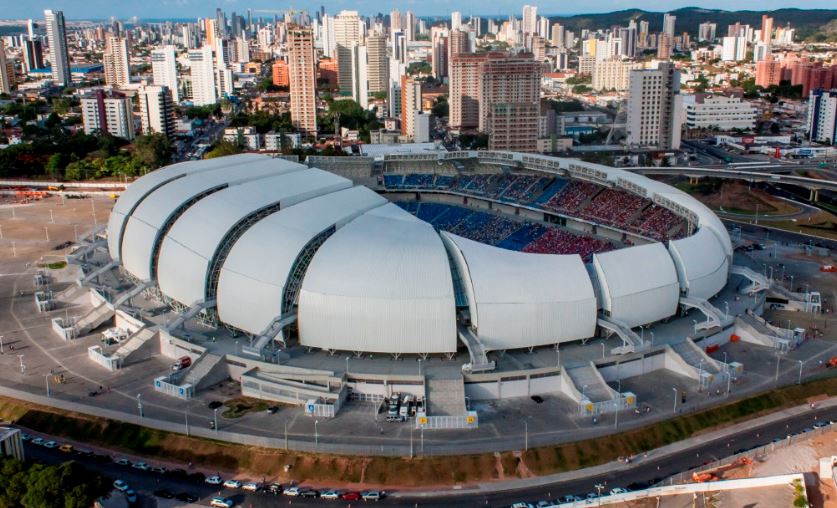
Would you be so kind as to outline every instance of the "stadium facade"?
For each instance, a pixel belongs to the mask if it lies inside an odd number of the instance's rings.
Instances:
[[[659,242],[631,235],[633,246],[593,254],[587,263],[577,254],[539,254],[506,250],[435,228],[372,190],[334,173],[269,156],[250,154],[176,164],[151,173],[132,183],[116,202],[108,224],[108,246],[111,257],[134,279],[157,288],[166,300],[181,307],[213,309],[219,323],[250,335],[283,340],[288,324],[294,321],[299,345],[312,348],[372,353],[407,354],[454,353],[470,336],[483,351],[505,350],[573,342],[594,336],[603,320],[618,328],[631,328],[675,316],[682,299],[707,300],[727,285],[733,250],[725,227],[713,212],[683,191],[628,171],[567,159],[500,152],[448,152],[421,155],[427,159],[512,165],[521,170],[595,184],[617,192],[636,195],[681,217],[689,227],[683,237]]]

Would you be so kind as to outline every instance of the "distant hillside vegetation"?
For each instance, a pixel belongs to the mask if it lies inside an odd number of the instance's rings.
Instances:
[[[780,27],[789,24],[796,29],[798,39],[815,41],[834,40],[836,30],[837,10],[823,9],[799,9],[789,8],[770,11],[730,11],[692,7],[686,7],[669,12],[677,16],[676,29],[677,33],[688,32],[696,37],[699,24],[707,21],[716,23],[718,36],[726,36],[726,26],[739,22],[760,28],[762,14],[768,14],[774,18],[774,27]],[[572,30],[607,28],[614,25],[626,25],[631,19],[649,21],[651,33],[662,31],[663,12],[651,12],[638,9],[629,9],[607,13],[549,17],[552,22],[558,22]]]

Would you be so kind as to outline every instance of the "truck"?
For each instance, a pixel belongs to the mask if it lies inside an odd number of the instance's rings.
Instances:
[[[171,367],[172,371],[178,371],[189,367],[192,363],[191,357],[187,356],[182,356],[173,363]]]

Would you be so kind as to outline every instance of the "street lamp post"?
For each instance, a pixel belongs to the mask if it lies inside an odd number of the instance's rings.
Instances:
[[[191,436],[190,435],[190,432],[188,416],[188,408],[187,406],[184,410],[185,428],[187,437]]]
[[[23,361],[24,355],[22,354],[20,354],[16,356],[20,357],[19,358],[19,363],[20,371],[22,375],[25,374],[26,367]]]
[[[315,420],[314,425],[314,431],[315,443],[315,447],[318,447],[318,420]]]
[[[4,345],[3,342],[4,336],[0,335],[0,354],[4,354],[5,353],[4,349]]]
[[[776,370],[775,377],[775,381],[778,382],[779,373],[780,363],[781,358],[777,352],[776,358],[777,358]]]
[[[729,302],[727,301],[724,302],[725,306],[725,317],[728,318],[729,318]]]
[[[605,343],[603,342],[601,343],[602,351],[602,357],[604,360],[605,356]]]
[[[702,388],[702,373],[703,375],[702,366],[703,360],[702,358],[699,362],[699,378],[698,376],[699,392]]]
[[[524,451],[528,451],[528,423],[526,419],[523,420],[524,426]]]
[[[677,403],[678,395],[678,391],[676,387],[673,387],[674,395],[674,402],[673,413],[677,414],[676,413]]]
[[[651,339],[650,344],[651,347],[653,347],[654,343],[654,333],[653,331],[649,331]]]
[[[802,360],[798,360],[799,365],[799,369],[798,384],[801,384],[802,374],[803,362]]]
[[[216,407],[213,411],[213,422],[214,430],[217,434],[218,431],[217,414],[217,409]]]
[[[346,367],[345,369],[347,376],[349,372],[349,363],[350,357],[348,356],[346,357],[345,358]]]
[[[49,376],[52,374],[45,374],[46,391],[46,395],[49,399],[51,396],[49,381]]]
[[[141,394],[137,394],[136,398],[137,400],[137,404],[139,416],[141,418],[143,418],[143,407],[141,399]]]

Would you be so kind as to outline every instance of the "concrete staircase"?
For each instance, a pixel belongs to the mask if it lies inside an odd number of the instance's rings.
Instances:
[[[740,275],[750,280],[751,284],[743,289],[742,289],[741,293],[752,294],[761,291],[767,290],[771,285],[769,280],[763,275],[755,271],[748,267],[740,265],[732,265],[730,268],[730,274]]]
[[[722,363],[715,360],[707,355],[704,350],[697,346],[689,337],[685,340],[671,345],[672,350],[688,365],[695,369],[696,373],[705,372],[711,374],[717,374],[723,371]]]
[[[567,373],[578,391],[582,394],[583,397],[594,403],[603,402],[612,400],[618,396],[617,392],[607,385],[598,370],[591,361],[587,364],[574,367],[567,369]]]
[[[460,376],[455,378],[428,378],[426,386],[426,404],[428,416],[461,416],[466,414],[466,407],[464,391],[464,378]]]
[[[757,316],[746,313],[737,317],[736,322],[736,332],[744,342],[755,344],[776,349],[780,351],[787,351],[791,345],[793,335],[792,331],[773,326],[767,323],[761,318]]]
[[[103,303],[90,311],[76,320],[76,324],[77,336],[82,336],[97,328],[109,319],[114,318],[114,310],[107,304]]]
[[[153,349],[153,339],[158,338],[158,333],[157,329],[143,328],[133,334],[114,352],[112,356],[118,356],[122,358],[122,365],[138,361],[143,358],[150,356],[152,352],[147,350]],[[147,352],[147,356],[142,354]]]
[[[214,385],[227,377],[226,372],[226,367],[223,356],[209,353],[206,353],[191,365],[179,385],[190,384],[196,392],[201,389]]]

